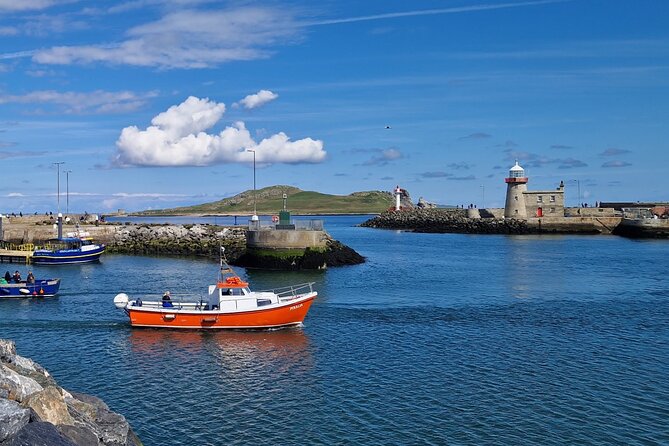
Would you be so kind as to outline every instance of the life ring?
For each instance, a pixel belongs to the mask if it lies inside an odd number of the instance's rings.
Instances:
[[[279,220],[279,216],[277,215],[272,215],[272,222],[277,223]]]

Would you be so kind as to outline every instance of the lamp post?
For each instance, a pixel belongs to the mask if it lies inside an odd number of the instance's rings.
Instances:
[[[573,179],[569,181],[571,182],[575,182],[577,184],[577,188],[578,200],[577,207],[581,207],[581,201],[580,184],[580,180],[576,179]]]
[[[69,173],[73,172],[71,170],[67,170],[66,172],[65,170],[66,176],[66,214],[69,215]]]
[[[485,186],[483,185],[481,185],[482,193],[482,201],[481,208],[484,209],[485,209]]]
[[[57,208],[58,214],[60,211],[60,182],[59,178],[60,172],[60,165],[64,164],[66,162],[54,162],[53,164],[57,166]]]
[[[251,221],[257,222],[259,220],[257,214],[257,204],[256,181],[256,153],[255,149],[247,149],[248,152],[252,152],[253,154],[253,179],[254,201],[254,212],[252,218],[251,216]]]

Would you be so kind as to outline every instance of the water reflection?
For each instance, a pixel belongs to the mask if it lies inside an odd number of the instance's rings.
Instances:
[[[301,328],[270,331],[203,331],[152,329],[132,329],[128,337],[131,352],[144,358],[151,357],[159,358],[165,356],[183,356],[187,358],[191,355],[197,356],[206,353],[215,357],[223,370],[233,371],[241,368],[246,370],[261,367],[270,367],[275,371],[304,370],[311,368],[313,364],[312,351],[309,338]]]

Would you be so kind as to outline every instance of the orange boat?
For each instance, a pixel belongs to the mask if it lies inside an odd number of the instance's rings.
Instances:
[[[239,278],[221,257],[221,267],[217,284],[209,286],[207,296],[203,298],[192,296],[173,296],[166,292],[162,299],[146,300],[139,298],[131,300],[127,294],[121,293],[115,296],[114,303],[117,308],[122,309],[128,314],[132,327],[158,327],[196,329],[262,329],[284,327],[298,325],[302,323],[317,293],[312,288],[313,282],[266,291],[250,291],[248,283]]]

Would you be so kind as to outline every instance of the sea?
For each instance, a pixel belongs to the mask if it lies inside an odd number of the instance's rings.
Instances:
[[[322,216],[326,231],[367,258],[364,264],[317,271],[287,272],[238,269],[256,290],[312,281],[319,294],[302,327],[271,331],[179,331],[131,328],[124,312],[113,307],[113,297],[122,291],[132,296],[170,292],[201,294],[216,280],[218,265],[212,260],[104,254],[100,264],[33,267],[36,277],[61,277],[61,295],[51,299],[0,300],[0,337],[15,340],[19,354],[30,357],[48,369],[63,388],[100,397],[114,410],[124,415],[145,445],[354,445],[669,445],[669,242],[665,240],[634,240],[602,235],[492,235],[426,234],[357,227],[369,216]],[[203,222],[227,224],[220,216],[195,219],[163,219],[159,222]],[[17,264],[2,264],[8,270],[17,270]]]

